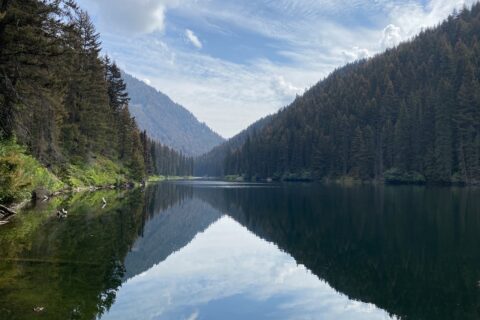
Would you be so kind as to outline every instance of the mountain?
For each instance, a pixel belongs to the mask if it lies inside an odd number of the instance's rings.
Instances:
[[[333,185],[312,184],[278,188],[196,188],[193,196],[204,201],[220,212],[224,212],[259,237],[275,245],[332,287],[352,300],[373,304],[399,319],[479,319],[477,279],[480,279],[478,242],[480,223],[477,215],[480,197],[470,196],[473,188],[457,188],[454,193],[450,188],[380,188],[373,186],[347,188]],[[458,223],[459,217],[468,223]]]
[[[224,175],[225,167],[225,160],[230,153],[239,148],[253,135],[260,130],[271,121],[272,116],[267,116],[257,121],[241,132],[208,152],[196,158],[194,162],[194,176],[202,176],[219,177]]]
[[[141,237],[138,238],[126,258],[124,263],[126,271],[125,279],[131,278],[149,269],[153,266],[163,261],[169,256],[182,248],[192,241],[197,234],[207,229],[210,225],[221,217],[221,213],[206,203],[197,199],[187,199],[161,212],[156,212],[154,217],[150,219],[144,228]]]
[[[213,131],[205,124],[198,121],[193,114],[182,106],[172,101],[169,97],[152,87],[128,74],[123,73],[123,77],[127,85],[128,91],[130,98],[130,111],[134,116],[139,126],[142,130],[146,130],[150,137],[168,146],[189,156],[200,155],[210,150],[217,145],[223,142],[223,138]]]
[[[480,68],[480,3],[470,9],[451,16],[438,27],[426,30],[411,40],[372,58],[353,63],[337,70],[296,99],[290,106],[277,113],[265,127],[242,146],[228,155],[224,174],[243,174],[251,178],[304,179],[337,179],[346,177],[359,180],[375,180],[393,183],[452,183],[473,184],[480,183]]]
[[[70,188],[117,185],[133,181],[141,181],[148,175],[191,175],[192,163],[190,159],[155,142],[140,130],[129,112],[126,88],[119,69],[109,58],[101,56],[100,37],[87,13],[79,8],[74,1],[48,1],[27,0],[23,1],[2,1],[0,7],[0,203],[20,202],[30,196],[34,190],[51,193]]]

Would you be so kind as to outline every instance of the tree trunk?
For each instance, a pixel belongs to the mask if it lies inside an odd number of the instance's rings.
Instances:
[[[0,206],[0,214],[4,215],[3,216],[2,219],[5,219],[16,214],[17,213],[13,210],[8,208],[8,207],[1,205]]]

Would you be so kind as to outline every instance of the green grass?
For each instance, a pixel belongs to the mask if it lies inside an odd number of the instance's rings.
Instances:
[[[25,148],[21,147],[14,140],[0,141],[0,203],[9,203],[22,201],[30,198],[33,190],[40,188],[53,192],[60,190],[66,185],[52,173],[42,166],[39,162],[26,152]]]
[[[154,182],[170,181],[183,180],[191,180],[195,178],[191,176],[170,176],[156,175],[152,175],[154,176],[149,176],[147,182],[153,183]]]
[[[67,171],[66,181],[71,188],[79,188],[93,186],[104,186],[117,185],[128,181],[126,170],[121,166],[110,160],[105,158],[100,157],[90,164],[77,165],[69,164]]]
[[[147,183],[148,182],[159,182],[167,180],[165,176],[161,176],[156,175],[148,177]]]
[[[424,176],[417,172],[413,171],[405,171],[397,168],[393,168],[385,172],[384,177],[385,183],[390,184],[425,184],[426,180]]]
[[[244,179],[243,176],[237,175],[228,175],[224,177],[224,181],[225,180],[229,182],[240,182],[242,181],[243,183]]]
[[[25,148],[16,143],[14,139],[0,141],[0,203],[7,204],[18,203],[31,198],[33,191],[40,189],[46,190],[49,194],[62,190],[75,189],[91,187],[103,187],[123,184],[130,181],[129,172],[126,168],[104,157],[98,157],[87,164],[71,164],[67,165],[66,170],[58,170],[63,173],[57,177],[55,174],[48,170],[32,156],[28,154]]]

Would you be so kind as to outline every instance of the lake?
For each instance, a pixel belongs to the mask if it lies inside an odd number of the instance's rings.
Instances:
[[[311,184],[258,184],[194,181],[153,184],[144,190],[124,191],[104,191],[74,195],[69,198],[57,198],[26,210],[0,229],[0,319],[259,319],[480,319],[480,189],[406,186],[347,186]],[[60,220],[55,214],[57,208],[67,208],[69,217]],[[106,197],[107,205],[103,206],[101,198]]]

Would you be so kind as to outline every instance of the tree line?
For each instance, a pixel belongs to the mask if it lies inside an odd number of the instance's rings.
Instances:
[[[480,34],[480,3],[472,7],[453,14],[439,26],[425,30],[413,39],[372,58],[355,62],[337,70],[296,99],[290,106],[279,111],[263,129],[249,137],[242,146],[230,152],[224,162],[224,174],[242,174],[249,178],[308,179],[335,179],[345,176],[363,180],[384,180],[388,182],[426,182],[474,184],[480,182],[480,46],[478,38]]]
[[[195,158],[194,165],[194,175],[199,176],[222,177],[225,173],[225,162],[228,155],[243,145],[248,138],[260,131],[271,121],[272,116],[267,116],[257,121],[235,136],[210,150],[209,152]]]
[[[148,138],[145,132],[140,131],[128,108],[129,99],[126,86],[117,65],[108,58],[101,55],[100,37],[87,12],[83,11],[73,0],[0,0],[0,139],[15,139],[21,144],[27,146],[30,153],[46,166],[59,172],[70,163],[88,163],[98,156],[102,156],[124,165],[132,179],[139,180],[148,174],[191,175],[192,169],[191,160]]]

